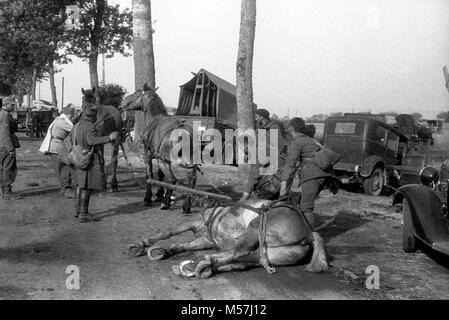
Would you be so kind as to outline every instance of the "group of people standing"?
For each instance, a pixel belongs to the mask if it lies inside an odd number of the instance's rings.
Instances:
[[[106,179],[104,165],[104,150],[103,145],[115,142],[119,137],[119,132],[114,132],[103,137],[97,128],[97,107],[94,96],[86,98],[83,102],[83,111],[81,116],[77,118],[74,108],[70,106],[63,109],[61,114],[51,124],[40,150],[50,157],[52,165],[57,175],[61,188],[61,195],[75,200],[74,216],[81,222],[89,222],[96,220],[89,212],[89,204],[91,196],[94,191],[104,191],[106,187]],[[312,159],[322,147],[309,133],[309,129],[301,118],[294,118],[290,120],[286,131],[282,122],[270,118],[270,112],[264,109],[256,109],[257,130],[267,130],[268,137],[271,129],[278,130],[278,159],[279,169],[277,175],[280,181],[279,196],[283,197],[290,191],[297,190],[301,195],[298,205],[313,228],[315,226],[314,207],[315,200],[320,192],[326,185],[333,173],[319,167]],[[10,86],[1,85],[0,90],[1,105],[0,116],[0,173],[1,195],[2,199],[16,199],[11,187],[16,177],[17,169],[15,149],[21,146],[15,135],[10,112],[14,110],[14,105]],[[87,169],[82,170],[62,160],[58,154],[61,146],[70,134],[71,144],[81,146],[85,150],[92,152],[91,164]],[[256,188],[262,177],[259,170],[261,166],[269,165],[259,163],[251,167],[249,178],[240,200],[243,201],[249,198]]]
[[[106,182],[104,154],[104,150],[103,145],[116,141],[119,136],[118,131],[102,137],[97,127],[97,106],[95,102],[95,95],[84,101],[84,108],[81,116],[76,116],[74,107],[67,107],[62,110],[62,114],[53,121],[49,128],[45,139],[40,149],[40,151],[50,156],[61,186],[61,194],[68,198],[75,198],[75,207],[73,215],[81,223],[97,221],[89,211],[89,205],[91,197],[94,191],[101,192],[106,189]],[[70,142],[73,146],[77,145],[81,146],[83,150],[92,154],[89,167],[85,169],[75,168],[73,164],[67,161],[59,155],[62,145],[70,134]],[[76,186],[75,191],[72,190],[72,183]]]
[[[104,164],[104,150],[103,145],[115,142],[119,137],[119,133],[115,132],[102,137],[97,127],[97,106],[95,102],[95,96],[85,100],[82,114],[78,117],[75,110],[72,106],[63,109],[61,114],[55,119],[49,127],[45,138],[39,150],[48,156],[59,180],[62,195],[75,201],[74,217],[78,218],[79,222],[91,222],[96,220],[89,212],[89,204],[91,196],[94,191],[100,192],[106,190],[106,178]],[[12,192],[12,187],[17,175],[16,149],[21,146],[15,132],[14,123],[11,113],[15,107],[15,99],[10,86],[0,83],[0,174],[1,200],[13,200],[21,198]],[[70,139],[71,145],[78,145],[92,153],[90,166],[85,169],[76,168],[59,156],[60,148],[66,139]]]

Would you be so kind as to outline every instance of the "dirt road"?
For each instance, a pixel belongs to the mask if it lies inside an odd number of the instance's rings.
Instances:
[[[119,177],[120,192],[95,195],[91,203],[91,210],[102,221],[80,225],[71,215],[73,202],[59,195],[56,178],[46,157],[36,152],[41,142],[22,138],[22,148],[18,150],[19,174],[15,188],[27,196],[21,201],[0,201],[0,299],[367,299],[400,298],[449,298],[449,269],[433,260],[423,253],[406,254],[401,251],[401,217],[390,208],[391,199],[387,197],[372,198],[343,191],[334,196],[325,191],[319,200],[317,210],[322,222],[334,216],[336,221],[321,231],[332,259],[330,272],[325,274],[306,273],[303,266],[279,268],[277,274],[269,275],[261,268],[245,272],[221,274],[206,280],[180,278],[172,273],[171,266],[185,260],[200,260],[204,252],[182,254],[160,262],[150,262],[147,257],[131,258],[126,255],[127,244],[184,220],[176,207],[170,211],[160,211],[158,207],[148,208],[142,206],[144,190],[131,177],[123,162]],[[199,184],[237,195],[241,184],[235,168],[223,167],[204,167],[206,174],[199,179]],[[66,268],[71,265],[77,266],[80,271],[81,281],[79,290],[69,290],[66,286]],[[371,265],[378,266],[380,273],[380,289],[366,289],[366,268]],[[138,170],[142,165],[138,157],[131,156],[133,167]],[[135,174],[143,181],[143,172]],[[184,235],[177,239],[191,238],[191,235]]]

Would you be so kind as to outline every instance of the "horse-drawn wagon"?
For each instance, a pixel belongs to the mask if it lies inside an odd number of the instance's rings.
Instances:
[[[17,129],[20,131],[24,131],[28,136],[35,137],[43,137],[45,134],[48,128],[53,121],[58,110],[48,102],[41,100],[37,100],[32,103],[31,108],[25,107],[18,107],[15,112],[14,117],[17,122]]]
[[[180,117],[189,121],[201,121],[201,128],[203,131],[210,128],[215,128],[221,131],[223,136],[226,128],[237,129],[237,112],[236,87],[230,83],[223,79],[202,68],[194,77],[185,84],[181,85],[180,94],[176,116]]]

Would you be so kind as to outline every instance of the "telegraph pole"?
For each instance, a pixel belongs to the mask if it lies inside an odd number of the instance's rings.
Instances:
[[[62,79],[62,91],[61,106],[61,111],[63,107],[64,109],[64,84],[65,86],[64,80],[65,80],[63,76]]]

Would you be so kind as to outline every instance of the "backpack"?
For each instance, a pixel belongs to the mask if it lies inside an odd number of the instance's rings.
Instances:
[[[73,145],[68,145],[71,140],[71,134],[66,138],[62,144],[58,149],[58,156],[60,160],[67,164],[72,164],[77,168],[81,170],[87,170],[91,164],[93,152],[93,148],[89,150],[85,150],[81,145],[76,145],[76,131],[79,125],[79,122],[74,129],[74,141]]]
[[[321,148],[314,154],[316,155],[312,158],[312,162],[313,162],[319,167],[323,170],[327,170],[334,166],[341,158],[342,156],[338,153],[330,149],[325,147],[316,141],[315,140],[316,144]]]

